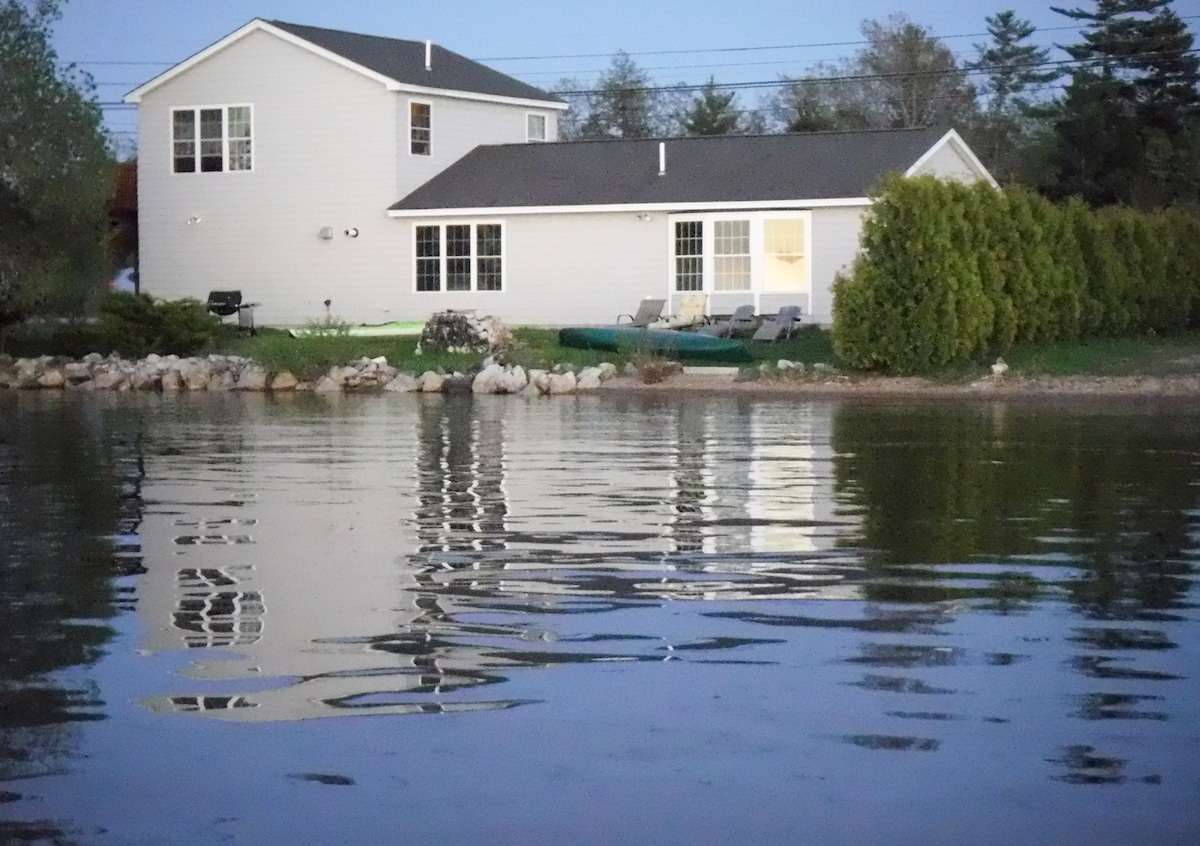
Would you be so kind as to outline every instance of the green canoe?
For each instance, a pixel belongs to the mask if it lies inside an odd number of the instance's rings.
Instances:
[[[746,362],[752,359],[743,342],[693,332],[627,327],[573,327],[559,330],[559,341],[562,346],[575,348],[609,350],[643,350],[675,357],[716,362]]]

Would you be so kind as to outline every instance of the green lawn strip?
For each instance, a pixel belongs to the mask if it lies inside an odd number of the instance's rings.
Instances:
[[[1080,375],[1103,376],[1126,376],[1130,375],[1165,376],[1200,372],[1200,331],[1166,336],[1160,335],[1114,338],[1094,338],[1068,342],[1022,345],[1003,357],[1013,371],[1024,375],[1067,376]]]

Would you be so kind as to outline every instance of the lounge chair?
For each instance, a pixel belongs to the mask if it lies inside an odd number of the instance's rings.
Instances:
[[[785,306],[773,317],[768,319],[759,326],[752,337],[753,342],[774,342],[785,337],[789,337],[800,323],[801,308],[797,306]]]
[[[666,302],[665,299],[655,299],[647,298],[642,300],[635,315],[626,314],[618,315],[616,322],[619,325],[629,325],[635,327],[646,328],[659,319]],[[627,319],[628,324],[622,323],[622,318]]]
[[[719,337],[728,337],[755,329],[757,322],[754,305],[744,305],[738,307],[733,314],[723,320],[718,320],[700,327],[697,331]]]
[[[238,329],[252,335],[256,334],[253,315],[253,309],[260,304],[243,302],[242,292],[238,290],[209,291],[206,307],[208,311],[222,318],[236,315]]]
[[[679,329],[691,328],[706,322],[707,297],[703,294],[688,294],[681,297],[678,312],[674,315],[655,322],[652,328]]]

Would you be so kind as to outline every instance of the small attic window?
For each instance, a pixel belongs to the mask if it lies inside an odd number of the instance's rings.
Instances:
[[[545,114],[533,113],[527,113],[527,142],[544,142],[548,140],[547,135],[547,120]]]
[[[415,155],[430,156],[431,152],[432,129],[431,124],[431,104],[427,102],[415,101],[410,101],[410,154]]]

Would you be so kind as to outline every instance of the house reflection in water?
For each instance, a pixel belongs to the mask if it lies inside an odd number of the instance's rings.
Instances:
[[[152,709],[249,721],[511,707],[519,701],[488,696],[515,670],[593,661],[660,661],[680,656],[663,637],[601,639],[564,635],[561,615],[655,606],[665,600],[856,599],[859,570],[836,549],[847,522],[833,512],[830,408],[812,404],[786,410],[748,403],[732,410],[695,402],[642,408],[635,414],[615,414],[595,397],[572,398],[552,406],[491,398],[435,397],[358,408],[357,413],[275,420],[269,401],[250,422],[234,470],[163,455],[149,474],[156,507],[145,523],[148,570],[139,589],[150,651],[193,649],[197,659],[188,671],[199,688],[145,700]],[[689,655],[738,643],[688,644]]]

